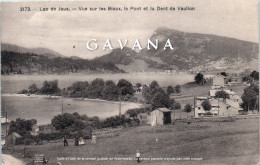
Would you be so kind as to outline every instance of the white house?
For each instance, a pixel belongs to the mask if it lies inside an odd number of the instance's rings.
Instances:
[[[225,87],[228,85],[227,78],[225,76],[218,74],[213,77],[213,82],[212,89],[216,89],[220,88]]]
[[[195,118],[203,117],[208,116],[215,117],[213,116],[223,117],[234,116],[239,114],[243,110],[240,106],[238,102],[233,101],[229,99],[224,99],[218,98],[220,99],[211,98],[205,99],[207,98],[201,99],[203,98],[195,98],[195,106],[194,113]],[[204,110],[203,105],[202,107],[202,102],[206,100],[208,100],[210,103],[212,108],[209,110]]]

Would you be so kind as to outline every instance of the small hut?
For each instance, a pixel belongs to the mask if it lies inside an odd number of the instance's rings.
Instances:
[[[13,132],[13,133],[7,136],[6,139],[6,145],[12,145],[16,144],[16,140],[17,138],[21,138],[22,136],[15,132]]]
[[[159,125],[170,124],[171,122],[171,110],[170,110],[166,108],[159,108],[151,112],[150,117],[149,123],[153,126]]]

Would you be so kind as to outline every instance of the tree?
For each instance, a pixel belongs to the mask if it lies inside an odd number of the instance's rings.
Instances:
[[[201,84],[202,83],[204,79],[204,75],[200,73],[199,73],[194,77],[196,78],[194,78],[196,83],[199,84]]]
[[[124,79],[122,79],[117,83],[117,87],[119,90],[121,95],[122,94],[124,96],[128,94],[131,95],[135,94],[134,93],[133,85],[128,81]]]
[[[245,111],[252,110],[256,109],[256,107],[259,111],[258,107],[259,103],[258,97],[259,95],[258,86],[254,85],[252,85],[244,89],[244,92],[241,98],[242,98],[242,102],[241,106]]]
[[[70,95],[74,97],[83,97],[87,95],[87,93],[86,93],[89,86],[89,83],[86,81],[78,81],[74,83],[73,82],[72,86],[68,87],[67,90],[70,91]]]
[[[181,86],[180,85],[176,85],[175,88],[176,93],[180,93],[181,91]]]
[[[141,83],[137,83],[136,85],[137,89],[137,92],[141,92],[142,83],[141,85]]]
[[[30,131],[32,131],[32,128],[34,124],[37,124],[37,121],[35,119],[29,120],[22,119],[18,118],[18,119],[15,120],[17,121],[11,121],[10,123],[9,130],[9,134],[13,134],[11,133],[15,132],[21,135],[22,136],[29,134],[30,134]]]
[[[192,106],[190,104],[186,104],[184,108],[184,110],[187,114],[187,119],[188,117],[188,112],[189,114],[192,110]]]
[[[173,99],[170,99],[170,109],[174,110],[181,109],[181,104],[177,102]]]
[[[63,113],[65,114],[55,116],[52,120],[51,123],[53,127],[57,130],[62,130],[68,128],[73,125],[76,119],[76,116],[73,115],[68,113]]]
[[[147,104],[151,103],[151,101],[152,97],[150,88],[146,85],[144,85],[142,89],[142,95],[145,100],[145,101]]]
[[[44,81],[43,86],[40,90],[42,94],[54,94],[60,92],[60,90],[58,86],[58,81],[56,80],[52,81]]]
[[[254,71],[249,75],[255,80],[259,80],[259,72],[255,71]]]
[[[206,100],[201,103],[203,104],[201,104],[205,111],[210,111],[212,107],[209,101],[207,100]]]
[[[37,86],[35,85],[37,84],[34,84],[30,85],[28,89],[29,93],[33,94],[37,92],[38,90]]]
[[[219,74],[225,77],[227,77],[227,73],[226,72],[222,72]]]
[[[104,88],[104,84],[105,84],[104,80],[99,78],[97,78],[91,82],[88,88],[87,93],[88,97],[93,98],[102,98],[102,92]]]
[[[172,86],[168,86],[167,89],[167,94],[169,95],[173,93],[174,93],[174,88]]]
[[[181,104],[177,102],[174,104],[174,109],[181,109]]]
[[[119,91],[114,82],[110,80],[108,80],[107,82],[106,80],[105,86],[102,92],[102,98],[108,100],[118,100],[119,95]]]
[[[215,94],[216,98],[223,98],[224,102],[225,100],[230,98],[229,94],[223,90],[219,91],[218,90]]]
[[[159,85],[157,81],[153,81],[150,85],[150,89],[152,90],[160,87],[159,86]]]
[[[176,103],[175,99],[170,99],[170,109],[174,109],[174,106]]]
[[[131,109],[127,111],[126,114],[129,114],[130,117],[135,118],[139,115],[138,114],[135,109]]]
[[[164,93],[160,92],[157,92],[153,97],[151,103],[152,104],[152,108],[155,109],[163,107],[170,108],[170,104],[171,105],[169,96]]]

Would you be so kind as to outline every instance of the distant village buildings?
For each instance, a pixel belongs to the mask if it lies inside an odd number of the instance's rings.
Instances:
[[[194,100],[194,114],[195,118],[203,117],[207,116],[214,117],[223,117],[234,116],[240,114],[243,110],[240,106],[241,102],[242,104],[242,99],[231,89],[229,89],[228,79],[227,77],[220,74],[215,75],[212,79],[213,80],[211,89],[209,91],[209,96],[203,97],[195,97]],[[220,91],[225,91],[229,96],[229,98],[225,98],[225,99],[216,97],[216,93]],[[211,104],[211,109],[209,110],[205,110],[202,105],[203,101],[207,101]],[[238,82],[240,81],[236,78],[232,79],[233,78],[229,77],[230,82],[234,81]]]
[[[226,99],[218,98],[219,99],[213,98],[202,97],[199,97],[195,98],[195,105],[194,114],[195,118],[204,117],[225,117],[239,115],[243,110],[240,106],[238,102],[235,102],[229,99],[224,100]],[[211,109],[209,110],[205,110],[202,105],[202,102],[208,100],[211,105]]]

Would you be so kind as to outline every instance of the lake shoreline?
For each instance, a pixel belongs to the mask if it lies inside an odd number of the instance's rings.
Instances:
[[[37,98],[35,97],[50,99],[61,99],[62,97],[63,96],[56,96],[35,94],[29,94],[31,95],[23,94],[17,94],[7,93],[3,93],[5,94],[1,94],[1,96],[8,97],[26,97],[29,98],[27,97]],[[65,98],[78,100],[85,101],[102,102],[110,103],[114,104],[118,104],[121,102],[119,101],[113,101],[98,99],[85,98],[71,97],[64,97]],[[121,101],[122,104],[133,104],[141,106],[144,104],[133,102]]]

